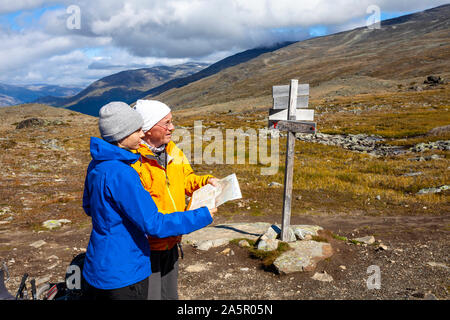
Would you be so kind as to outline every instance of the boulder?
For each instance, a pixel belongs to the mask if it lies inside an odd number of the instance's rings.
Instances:
[[[426,188],[419,190],[419,192],[415,193],[418,195],[432,193],[439,193],[443,191],[448,190],[450,187],[449,185],[445,185],[440,187],[434,188]]]
[[[270,223],[257,222],[255,223],[236,223],[220,224],[215,226],[211,226],[203,228],[183,236],[182,241],[183,243],[195,246],[199,249],[199,246],[204,248],[200,250],[207,250],[212,247],[223,245],[234,239],[244,238],[255,241],[263,234],[264,234],[271,225]]]
[[[274,265],[278,271],[283,274],[289,274],[295,272],[314,271],[318,262],[332,256],[333,252],[331,245],[328,243],[309,240],[310,241],[305,240],[288,244],[294,250],[290,250],[283,253],[274,261]]]
[[[450,132],[450,125],[446,125],[444,126],[436,127],[430,130],[427,134],[428,135],[434,136],[441,135],[445,134]]]
[[[56,139],[43,139],[42,141],[41,139],[41,144],[44,145],[44,148],[59,151],[64,151],[64,148],[60,146],[58,140]]]
[[[44,126],[46,123],[43,119],[37,118],[28,118],[30,119],[26,119],[20,122],[16,125],[16,129],[20,129],[34,127]]]
[[[333,281],[333,279],[331,275],[330,275],[325,271],[322,273],[318,273],[316,272],[311,279],[320,281],[325,282],[329,282]]]
[[[305,239],[307,235],[313,236],[317,236],[318,235],[318,231],[323,229],[323,228],[319,226],[309,225],[293,225],[295,226],[291,226],[297,239],[300,240],[305,240]]]
[[[276,239],[279,235],[281,231],[281,229],[276,225],[271,225],[264,234],[267,238],[268,239]]]
[[[208,269],[206,265],[205,264],[197,263],[199,264],[190,265],[186,267],[185,271],[187,272],[194,273],[206,271]]]
[[[216,239],[212,240],[207,240],[201,241],[195,244],[195,247],[200,250],[205,251],[209,250],[212,247],[218,247],[229,243],[229,239]]]
[[[443,79],[439,76],[437,76],[431,75],[427,77],[427,78],[424,82],[424,84],[433,85],[443,84],[445,83],[444,79]]]
[[[264,239],[280,239],[281,237],[281,227],[278,225],[271,225],[267,230],[262,236],[261,238]],[[288,237],[285,242],[293,242],[297,240],[292,226],[288,228]]]
[[[278,248],[279,240],[275,239],[260,239],[260,241],[258,241],[257,248],[258,250],[267,251],[272,251],[277,249]]]
[[[362,237],[353,239],[355,241],[362,243],[367,244],[369,245],[374,243],[375,242],[375,238],[372,236],[364,236],[366,237]]]
[[[209,250],[212,246],[212,240],[205,240],[207,241],[202,241],[195,245],[195,247],[199,250],[205,251]]]
[[[423,174],[423,172],[409,172],[411,173],[406,173],[402,175],[406,177],[418,176]]]
[[[272,182],[267,185],[270,187],[282,187],[283,185],[277,182]]]
[[[232,251],[230,248],[228,248],[224,249],[221,253],[221,254],[229,256]]]
[[[321,144],[338,146],[350,150],[369,154],[373,156],[384,156],[401,154],[407,151],[404,147],[398,146],[390,146],[379,143],[385,140],[380,136],[363,134],[335,135],[319,133],[313,135],[309,134],[297,133],[295,138],[306,142],[321,143]]]
[[[288,243],[295,242],[297,239],[293,229],[292,228],[291,226],[288,230],[287,235],[287,239],[285,239],[285,242],[290,242]],[[281,234],[280,235],[281,237]]]
[[[388,248],[385,244],[381,243],[380,242],[377,248],[377,251],[384,250],[384,251],[388,250]]]
[[[43,227],[47,228],[48,229],[52,229],[61,227],[63,223],[70,223],[71,221],[67,219],[61,219],[57,220],[48,220],[42,223]]]
[[[238,244],[240,248],[250,247],[250,245],[248,241],[244,240],[240,240]]]
[[[419,153],[422,152],[429,150],[450,150],[450,140],[439,140],[437,141],[425,143],[421,143],[417,144],[409,149],[410,151]]]
[[[30,246],[31,246],[37,249],[46,244],[47,243],[43,240],[39,240],[37,241],[36,241],[30,244]]]

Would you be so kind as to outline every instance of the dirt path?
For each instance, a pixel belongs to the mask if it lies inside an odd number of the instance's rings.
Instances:
[[[428,298],[449,299],[450,280],[449,241],[450,215],[443,216],[414,217],[330,216],[293,216],[291,224],[317,224],[336,234],[350,238],[372,235],[388,247],[388,250],[376,250],[376,246],[365,246],[350,244],[341,240],[329,239],[335,252],[332,257],[319,263],[315,272],[325,272],[332,276],[333,282],[323,282],[311,279],[314,272],[297,273],[288,275],[278,275],[269,270],[263,268],[260,261],[250,257],[247,249],[231,244],[206,251],[201,251],[184,244],[185,258],[180,261],[179,291],[181,299],[333,299],[421,299]],[[58,230],[37,232],[17,228],[11,231],[11,226],[0,225],[0,260],[7,261],[12,279],[6,284],[11,293],[15,293],[23,273],[28,272],[32,278],[54,281],[63,281],[66,267],[74,256],[83,251],[89,240],[90,227],[78,227],[68,224]],[[218,216],[214,223],[237,222],[260,222],[278,223],[279,217],[258,217],[244,216],[228,219]],[[377,265],[381,273],[380,282],[381,288],[369,290],[367,286],[367,280],[374,272],[367,273],[368,266]],[[228,254],[221,253],[227,248],[231,249]],[[29,245],[36,242],[39,247],[35,248]]]

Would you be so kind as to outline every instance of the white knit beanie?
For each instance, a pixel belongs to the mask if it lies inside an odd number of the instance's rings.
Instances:
[[[145,100],[139,99],[135,104],[134,108],[142,117],[144,121],[144,126],[143,124],[142,130],[145,132],[149,130],[162,119],[170,113],[171,109],[165,104],[159,101],[153,100]]]

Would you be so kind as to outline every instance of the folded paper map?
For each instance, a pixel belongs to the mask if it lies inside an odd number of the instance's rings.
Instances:
[[[237,178],[235,174],[232,174],[222,179],[218,180],[218,185],[219,186],[215,187],[209,184],[195,191],[192,196],[190,205],[188,210],[193,210],[201,207],[206,206],[210,209],[217,207],[224,203],[228,201],[234,200],[242,198],[242,196]]]

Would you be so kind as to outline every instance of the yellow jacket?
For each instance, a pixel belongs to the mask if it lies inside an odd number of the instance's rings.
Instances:
[[[159,165],[153,152],[145,145],[141,144],[137,152],[141,154],[140,160],[131,165],[139,174],[143,187],[150,193],[160,212],[167,214],[178,211],[185,211],[186,208],[185,195],[191,196],[194,191],[206,185],[211,175],[205,175],[201,176],[195,175],[192,168],[183,152],[171,141],[166,145],[167,157],[167,164],[166,169]],[[164,238],[157,238],[148,236],[148,238],[151,250],[166,250],[170,249],[177,243],[181,241],[181,236]]]

